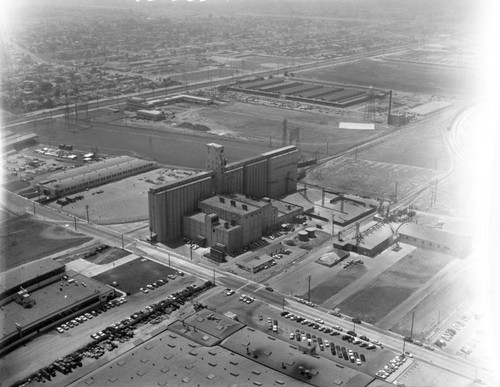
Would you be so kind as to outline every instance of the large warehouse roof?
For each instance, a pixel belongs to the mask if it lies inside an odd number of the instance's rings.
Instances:
[[[118,157],[110,158],[94,163],[75,168],[72,168],[62,172],[50,176],[50,180],[61,180],[78,176],[95,171],[119,164],[138,159],[128,156],[120,156]]]
[[[100,178],[105,179],[115,174],[122,172],[127,172],[133,169],[143,166],[152,166],[154,162],[136,159],[132,159],[132,160],[124,162],[104,168],[90,171],[82,171],[83,174],[61,180],[43,185],[46,188],[64,189],[68,187],[73,187],[82,184],[93,182]],[[106,182],[104,179],[103,183]]]
[[[38,276],[41,276],[54,270],[64,267],[64,265],[47,257],[46,259],[36,261],[23,264],[5,272],[0,273],[0,292],[4,292],[16,287],[20,286],[26,282]]]

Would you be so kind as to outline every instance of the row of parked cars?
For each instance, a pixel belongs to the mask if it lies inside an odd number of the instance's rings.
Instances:
[[[343,332],[343,328],[337,325],[334,325],[331,327],[326,326],[324,321],[318,318],[313,321],[286,311],[282,311],[281,315],[288,319],[313,328],[318,330],[318,331],[330,334],[332,336],[336,336],[342,334],[339,332]],[[382,347],[382,345],[379,341],[375,340],[370,340],[367,336],[361,335],[357,340],[357,334],[353,331],[349,330],[342,335],[342,340],[347,341],[354,344],[358,344],[362,347],[366,347],[368,349],[375,349],[377,345]]]
[[[301,298],[297,296],[294,296],[295,299],[299,302],[312,307],[316,307],[317,305],[317,304],[311,301],[306,300]]]
[[[57,327],[56,326],[56,331],[60,333],[64,333],[65,331],[84,323],[84,322],[89,320],[110,309],[111,308],[121,305],[127,301],[125,297],[123,297],[116,299],[112,300],[107,303],[102,305],[98,308],[89,312],[85,313],[66,322]]]
[[[449,342],[454,338],[458,331],[465,327],[465,322],[461,321],[462,320],[458,320],[451,324],[451,325],[441,336],[441,338],[436,341],[434,344],[440,348],[446,347],[447,343],[448,342]],[[465,351],[461,351],[462,356],[463,355],[469,355],[472,351],[470,348],[466,347]]]
[[[407,360],[405,355],[397,355],[396,357],[391,360],[381,369],[376,372],[375,376],[381,379],[385,379],[398,370]],[[404,384],[400,382],[394,382],[394,384],[400,386],[404,387]]]
[[[148,284],[144,287],[141,287],[139,290],[142,292],[147,294],[150,291],[162,286],[163,286],[169,282],[168,279],[175,280],[176,276],[172,274],[169,275],[167,275],[167,277],[160,279],[150,284]],[[179,271],[176,273],[180,276],[184,276],[184,272]]]

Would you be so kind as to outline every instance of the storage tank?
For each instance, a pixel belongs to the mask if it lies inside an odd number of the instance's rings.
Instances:
[[[299,240],[302,241],[308,241],[308,232],[306,231],[300,231],[298,232]]]

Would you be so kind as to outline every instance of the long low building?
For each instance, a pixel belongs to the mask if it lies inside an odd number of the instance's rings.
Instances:
[[[471,236],[454,234],[446,231],[429,228],[410,223],[411,224],[403,224],[398,231],[399,241],[405,243],[429,250],[432,250],[460,257],[466,257],[470,252],[472,248],[472,240]]]
[[[151,161],[142,160],[126,156],[104,160],[91,165],[72,169],[71,172],[54,175],[51,180],[44,183],[40,183],[38,187],[41,194],[52,199],[67,196],[71,194],[119,180],[138,174],[143,173],[155,168],[155,163]]]
[[[65,266],[47,258],[41,262],[33,262],[15,268],[3,273],[1,279],[4,286],[2,297],[2,307],[5,318],[1,327],[0,348],[0,356],[10,350],[42,333],[52,329],[63,322],[78,316],[115,296],[115,290],[97,281],[79,274],[65,273]]]

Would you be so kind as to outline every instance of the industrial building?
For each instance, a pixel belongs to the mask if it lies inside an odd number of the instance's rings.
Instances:
[[[146,110],[154,108],[154,106],[150,101],[149,103],[146,99],[139,97],[132,97],[126,100],[127,108],[129,110],[136,111],[142,109],[146,109]]]
[[[252,273],[256,273],[262,270],[271,265],[274,260],[275,259],[266,254],[260,256],[252,252],[248,252],[241,257],[236,264],[236,266],[248,272]]]
[[[244,160],[228,164],[224,156],[224,147],[213,143],[207,145],[208,150],[207,167],[208,171],[197,176],[166,184],[164,187],[150,189],[148,193],[150,230],[154,239],[161,242],[181,237],[184,231],[184,217],[200,211],[200,201],[219,195],[241,194],[240,201],[247,197],[256,199],[266,197],[272,199],[276,199],[296,191],[297,183],[297,168],[298,152],[296,146],[288,146],[275,150]],[[200,224],[207,221],[201,214],[193,220],[197,219]],[[223,219],[231,223],[231,215],[224,215]],[[206,204],[221,201],[218,197],[207,203]],[[256,204],[246,201],[247,208]],[[287,208],[285,203],[280,209]]]
[[[392,245],[397,240],[393,230],[389,224],[378,222],[371,222],[364,227],[361,231],[359,221],[356,225],[356,232],[354,236],[346,240],[339,238],[335,240],[333,246],[334,248],[346,251],[351,251],[365,256],[374,257]]]
[[[252,199],[240,194],[214,196],[199,202],[200,212],[184,217],[183,230],[183,235],[191,239],[196,240],[199,245],[212,247],[218,244],[224,246],[225,252],[232,252],[261,238],[263,234],[284,223],[292,221],[303,212],[301,207],[268,198]]]
[[[472,246],[472,237],[464,235],[459,235],[444,231],[425,227],[411,223],[409,224],[403,224],[398,230],[399,242],[406,243],[418,247],[460,257],[465,257],[470,253]]]
[[[91,188],[95,187],[141,173],[143,173],[155,168],[155,164],[150,161],[142,160],[128,156],[122,156],[105,160],[90,165],[72,169],[52,176],[51,180],[37,184],[40,193],[51,199],[62,197]]]
[[[136,111],[136,118],[152,120],[157,121],[161,120],[164,118],[164,114],[162,111],[158,110],[151,110],[141,109]]]
[[[97,281],[79,274],[66,273],[65,266],[51,259],[45,259],[19,266],[8,271],[0,274],[0,282],[3,286],[0,298],[4,316],[0,341],[0,355],[43,332],[52,329],[63,321],[76,317],[115,296],[115,290]]]

